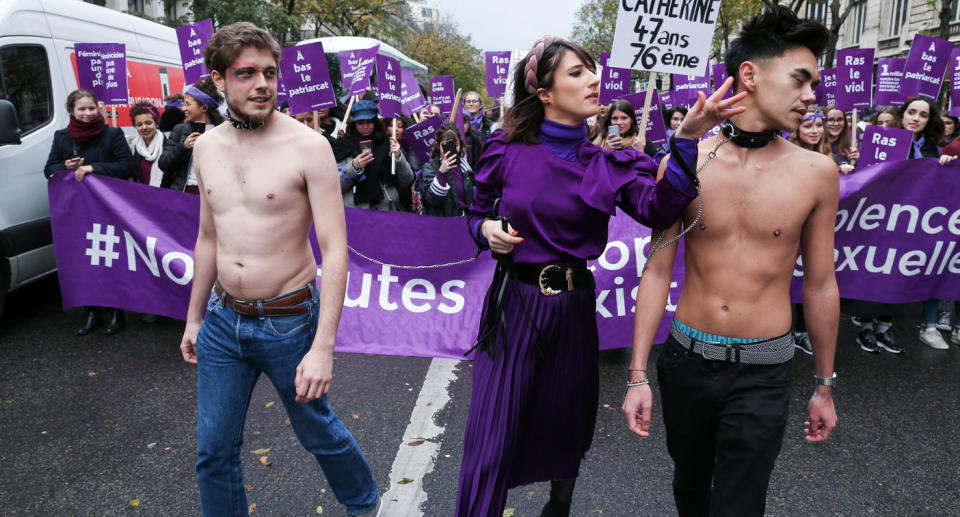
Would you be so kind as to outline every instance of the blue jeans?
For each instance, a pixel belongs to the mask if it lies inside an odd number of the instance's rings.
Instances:
[[[939,299],[934,299],[923,302],[922,307],[923,315],[922,322],[927,325],[932,325],[936,324],[938,317]],[[960,307],[954,310],[953,319],[953,328],[960,328]]]
[[[246,516],[248,509],[240,456],[245,419],[253,389],[261,372],[265,373],[274,386],[289,416],[291,424],[301,444],[316,457],[338,501],[345,505],[349,514],[363,513],[375,506],[378,495],[377,486],[367,462],[354,438],[330,408],[326,396],[302,405],[295,401],[295,370],[312,345],[318,318],[318,291],[311,285],[312,297],[300,304],[307,307],[307,313],[303,315],[258,317],[238,314],[214,293],[208,301],[207,313],[197,339],[198,379],[198,461],[196,466],[203,516]]]

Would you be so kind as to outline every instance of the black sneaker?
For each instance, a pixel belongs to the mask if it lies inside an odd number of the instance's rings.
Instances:
[[[904,352],[904,350],[896,345],[896,341],[888,330],[883,332],[875,334],[875,344],[889,353],[896,354],[900,354]]]
[[[878,353],[878,343],[877,338],[872,330],[863,329],[859,334],[856,340],[857,344],[859,344],[861,349],[867,352],[874,353]]]
[[[851,322],[854,326],[859,328],[862,327],[863,321],[861,317],[857,316],[850,316]]]

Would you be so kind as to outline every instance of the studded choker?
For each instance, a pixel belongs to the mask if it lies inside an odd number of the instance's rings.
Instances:
[[[744,130],[735,125],[731,120],[726,120],[721,127],[721,132],[731,141],[738,146],[746,148],[757,148],[765,146],[776,138],[778,131],[774,130],[770,130],[759,132],[753,132]]]
[[[232,117],[229,110],[227,110],[227,119],[231,125],[235,128],[239,130],[250,131],[255,130],[263,126],[265,122],[261,122],[255,123],[248,120],[239,120]]]

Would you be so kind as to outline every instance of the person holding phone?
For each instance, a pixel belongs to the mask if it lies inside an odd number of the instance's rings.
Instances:
[[[632,147],[638,151],[643,152],[646,145],[645,135],[641,135],[632,103],[619,98],[611,103],[606,115],[600,120],[601,128],[606,128],[592,142],[606,150],[621,150],[628,147]]]
[[[376,104],[369,100],[360,100],[352,106],[350,122],[343,137],[334,142],[333,147],[335,156],[341,170],[340,183],[345,206],[390,211],[410,211],[410,206],[404,206],[400,191],[409,190],[415,178],[409,164],[404,157],[396,139],[388,137],[385,127],[379,118]],[[396,164],[393,172],[391,162],[395,160]]]
[[[436,136],[436,141],[432,155],[433,159],[424,165],[420,174],[420,190],[424,214],[442,217],[457,217],[465,214],[474,198],[474,178],[473,171],[464,154],[466,147],[455,124],[447,122],[439,129]]]
[[[136,169],[134,160],[121,129],[108,126],[103,116],[99,113],[97,100],[93,93],[79,88],[68,95],[66,106],[71,117],[68,127],[55,132],[52,146],[43,172],[48,179],[57,171],[72,170],[76,181],[83,181],[86,175],[95,174],[124,179],[130,178]],[[77,335],[86,335],[103,324],[100,307],[86,307],[86,321],[77,331]],[[110,308],[108,314],[107,334],[115,334],[125,327],[124,314],[122,310]]]
[[[206,131],[225,121],[218,110],[222,97],[209,77],[192,84],[184,93],[182,108],[185,116],[185,121],[175,126],[164,143],[163,152],[158,161],[158,167],[165,173],[160,187],[198,194],[198,184],[192,161],[193,148],[197,139]]]

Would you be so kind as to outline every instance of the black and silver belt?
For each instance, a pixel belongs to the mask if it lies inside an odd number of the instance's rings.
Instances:
[[[517,280],[523,283],[538,286],[544,296],[552,296],[557,295],[564,291],[570,291],[580,289],[586,289],[595,290],[596,286],[592,272],[588,269],[585,262],[571,266],[565,266],[553,264],[541,264],[519,263],[515,264]]]
[[[671,325],[670,335],[683,347],[694,354],[700,355],[707,360],[756,365],[773,365],[783,363],[793,358],[795,349],[793,335],[789,333],[779,337],[752,343],[737,343],[725,344],[699,341],[688,335],[675,325]]]

